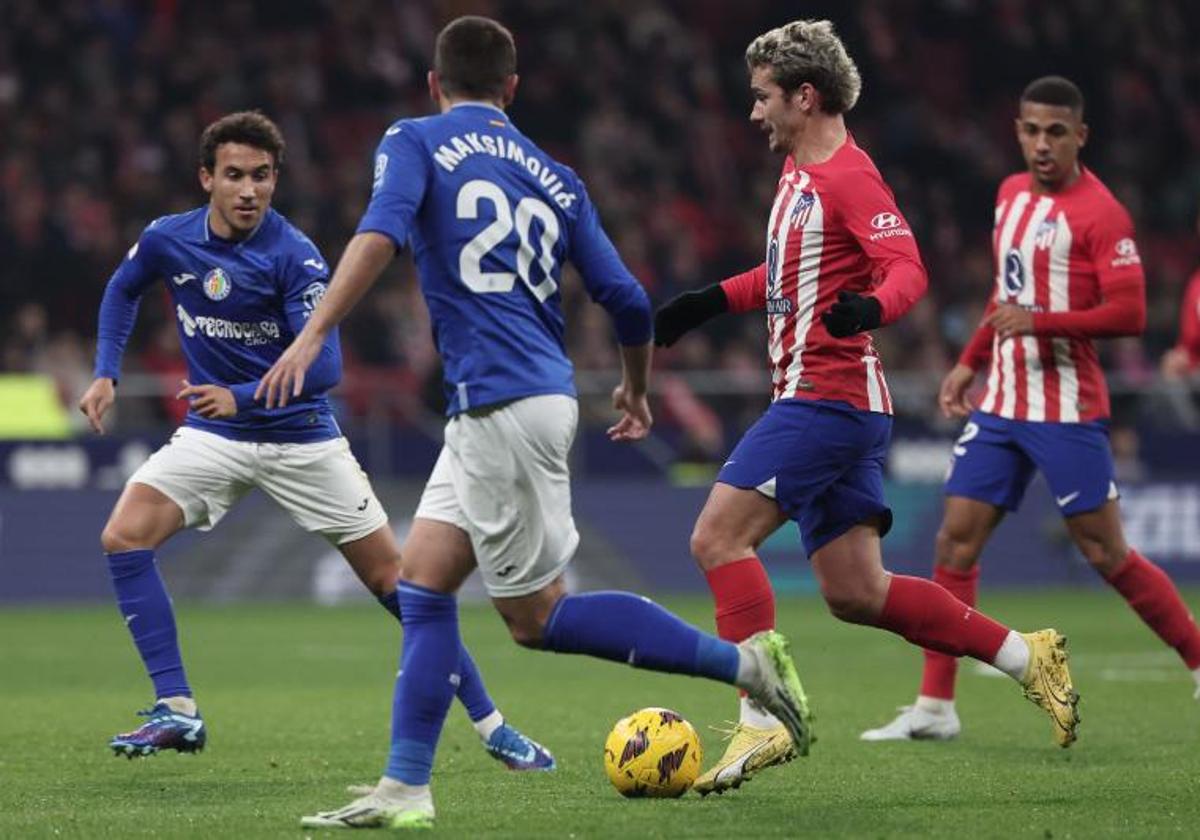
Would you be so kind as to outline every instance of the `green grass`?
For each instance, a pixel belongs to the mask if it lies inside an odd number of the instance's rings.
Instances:
[[[1053,623],[1071,636],[1075,680],[1083,695],[1081,741],[1067,752],[1051,746],[1050,724],[1007,680],[982,676],[965,663],[958,696],[965,734],[953,743],[867,744],[857,741],[859,730],[883,722],[915,693],[920,654],[883,632],[838,624],[811,598],[780,602],[781,629],[792,637],[803,679],[818,716],[819,741],[809,758],[766,772],[745,788],[722,797],[625,801],[608,786],[601,763],[602,741],[613,721],[647,704],[673,707],[698,725],[711,760],[722,744],[708,728],[735,713],[735,699],[725,687],[588,660],[519,650],[488,607],[464,608],[464,633],[500,707],[514,723],[555,750],[561,768],[554,774],[508,774],[484,755],[460,707],[452,710],[436,762],[437,835],[531,837],[1096,837],[1195,836],[1200,829],[1200,708],[1185,670],[1109,591],[1010,595],[985,593],[985,607],[1016,626],[1031,629]],[[342,609],[291,606],[181,607],[179,614],[189,671],[210,730],[209,750],[197,757],[168,754],[135,762],[111,757],[104,743],[112,733],[129,727],[151,693],[115,609],[0,611],[0,837],[297,837],[299,815],[348,802],[343,785],[377,778],[386,754],[390,697],[399,635],[382,611],[367,605]],[[668,602],[702,627],[712,625],[707,598]]]

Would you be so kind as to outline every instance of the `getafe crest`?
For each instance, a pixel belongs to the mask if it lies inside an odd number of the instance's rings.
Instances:
[[[210,300],[217,301],[225,299],[230,293],[232,289],[232,282],[227,272],[219,267],[215,267],[205,275],[202,286],[205,294]]]

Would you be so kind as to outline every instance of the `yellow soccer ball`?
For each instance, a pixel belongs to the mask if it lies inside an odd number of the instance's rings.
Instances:
[[[702,747],[698,736],[692,725],[676,712],[663,708],[652,707],[642,709],[618,721],[606,739],[604,753],[605,770],[613,786],[625,797],[678,797],[690,788],[700,772],[702,761]]]

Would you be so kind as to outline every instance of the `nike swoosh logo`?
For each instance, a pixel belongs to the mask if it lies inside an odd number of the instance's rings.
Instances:
[[[735,778],[742,775],[745,771],[746,766],[752,758],[765,749],[768,744],[764,741],[745,753],[740,760],[730,765],[719,772],[716,778],[719,781],[724,781],[730,778]]]
[[[1065,507],[1079,497],[1082,491],[1076,491],[1061,497],[1056,497],[1057,504],[1061,507]]]
[[[1047,695],[1054,699],[1058,703],[1070,709],[1070,703],[1069,699],[1059,695],[1046,677],[1043,675],[1040,681]],[[1071,728],[1070,724],[1074,722],[1072,715],[1072,720],[1064,722],[1057,713],[1052,713],[1052,717],[1056,726],[1064,732],[1070,732]]]

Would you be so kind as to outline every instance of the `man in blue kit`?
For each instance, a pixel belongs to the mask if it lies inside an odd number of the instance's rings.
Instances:
[[[568,457],[578,418],[572,366],[564,351],[560,283],[563,261],[574,263],[591,298],[607,309],[621,346],[623,378],[612,399],[621,416],[608,435],[617,442],[643,439],[652,423],[646,396],[652,346],[649,301],[607,238],[580,179],[519,132],[504,113],[517,88],[515,44],[507,29],[486,17],[463,17],[449,24],[438,36],[429,88],[440,115],[398,121],[385,131],[375,162],[373,196],[321,305],[258,387],[266,406],[287,405],[307,392],[329,335],[401,248],[411,245],[444,367],[448,420],[443,448],[426,487],[404,547],[405,564],[399,592],[405,630],[400,674],[396,679],[389,760],[375,790],[345,807],[302,818],[304,827],[429,827],[435,818],[430,783],[434,754],[456,681],[459,639],[455,593],[476,565],[515,642],[560,653],[580,653],[655,670],[702,676],[739,686],[777,715],[799,745],[809,742],[808,706],[783,637],[769,630],[736,645],[702,633],[646,598],[625,592],[566,593],[561,577],[580,540],[571,515]]]
[[[183,666],[172,605],[156,567],[155,550],[182,528],[211,529],[246,492],[257,486],[285,508],[300,526],[334,543],[363,582],[398,620],[401,616],[396,587],[401,555],[380,503],[335,420],[325,393],[341,379],[341,358],[336,330],[325,337],[304,390],[285,408],[264,408],[253,399],[260,378],[300,330],[326,290],[328,265],[311,240],[269,207],[284,154],[284,140],[275,124],[258,112],[239,112],[216,121],[203,132],[200,143],[200,183],[211,198],[205,207],[155,220],[143,232],[107,285],[100,309],[95,379],[78,405],[96,432],[103,433],[102,418],[113,403],[122,354],[133,328],[140,298],[156,281],[165,283],[172,299],[189,373],[178,396],[191,402],[184,425],[129,480],[101,536],[120,610],[155,687],[156,699],[143,725],[110,741],[114,753],[132,758],[168,749],[196,753],[208,737]],[[512,769],[554,769],[550,752],[507,725],[491,700],[465,647],[459,647],[457,666],[462,677],[457,691],[489,753]]]

